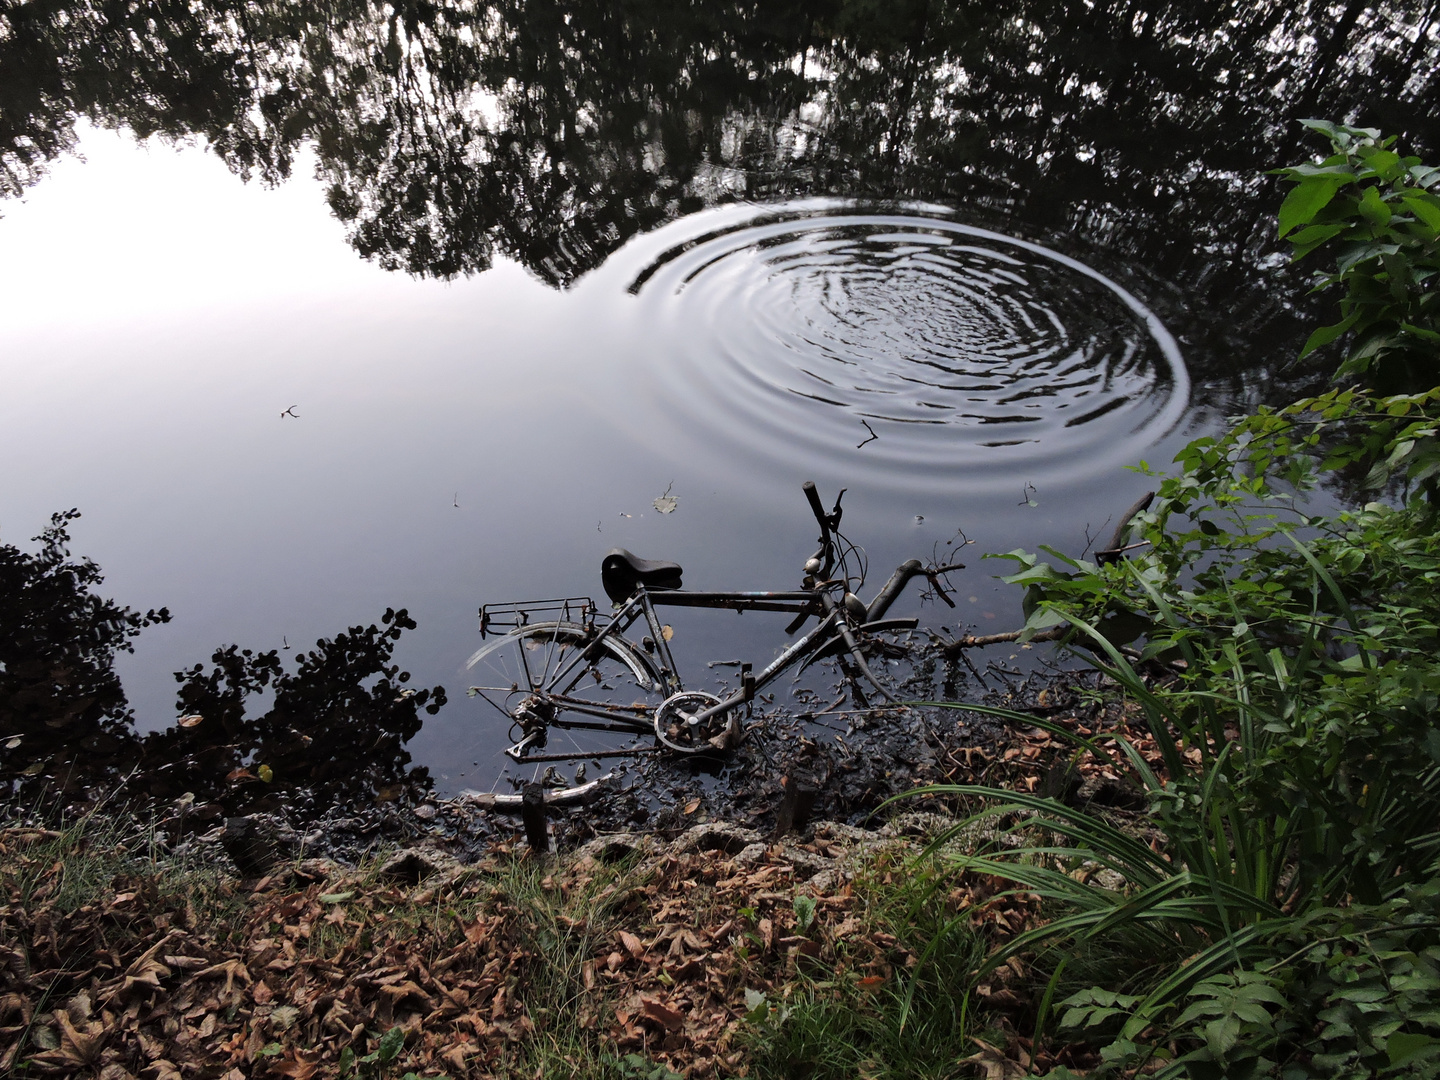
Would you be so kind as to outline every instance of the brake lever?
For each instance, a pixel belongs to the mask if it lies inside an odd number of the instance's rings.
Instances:
[[[841,505],[841,501],[848,488],[842,488],[837,495],[836,500],[831,512],[827,517],[827,523],[829,528],[833,531],[838,530],[838,525],[841,519],[843,511]]]

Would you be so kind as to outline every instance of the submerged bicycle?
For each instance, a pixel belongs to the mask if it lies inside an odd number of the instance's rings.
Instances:
[[[836,657],[853,687],[862,677],[883,699],[894,700],[871,669],[871,661],[898,648],[884,634],[916,629],[918,618],[885,619],[885,614],[913,578],[923,575],[941,600],[954,607],[940,579],[947,572],[965,568],[959,563],[928,567],[913,559],[899,566],[869,604],[856,595],[864,581],[863,554],[839,532],[844,488],[827,514],[812,482],[802,487],[820,529],[819,548],[805,564],[800,590],[739,592],[683,591],[678,563],[640,559],[621,548],[610,551],[602,561],[602,586],[615,607],[606,615],[588,596],[486,605],[480,609],[481,637],[499,634],[473,654],[466,667],[480,674],[469,695],[481,697],[511,721],[514,743],[505,753],[518,762],[560,761],[637,753],[643,748],[604,752],[577,749],[573,752],[544,753],[550,728],[601,731],[655,737],[656,747],[683,754],[724,752],[739,742],[741,714],[760,692],[794,665],[802,669],[823,658]],[[749,663],[740,665],[739,685],[724,695],[683,687],[669,644],[669,631],[656,614],[660,606],[674,606],[793,613],[787,634],[795,634],[812,616],[818,622],[757,673]]]

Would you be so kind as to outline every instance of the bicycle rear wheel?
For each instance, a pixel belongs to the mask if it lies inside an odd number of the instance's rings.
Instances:
[[[580,655],[596,641],[596,633],[577,623],[550,621],[522,626],[487,643],[474,653],[466,665],[476,675],[468,693],[480,697],[527,734],[539,726],[584,727],[639,733],[651,730],[649,708],[657,701],[663,681],[652,659],[618,635],[601,639],[593,655],[585,659]]]

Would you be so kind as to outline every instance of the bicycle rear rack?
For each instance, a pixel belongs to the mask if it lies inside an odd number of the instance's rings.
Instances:
[[[594,601],[588,597],[561,598],[491,604],[483,605],[479,610],[479,627],[482,638],[492,632],[504,633],[537,622],[555,621],[576,623],[588,627],[593,627],[600,612]]]

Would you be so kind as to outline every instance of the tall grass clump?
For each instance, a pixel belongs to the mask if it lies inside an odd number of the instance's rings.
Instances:
[[[954,1075],[956,1061],[974,1053],[972,1037],[984,1031],[971,1006],[972,972],[985,956],[985,940],[956,910],[954,891],[960,877],[943,863],[932,861],[899,865],[897,856],[883,856],[852,883],[864,916],[855,938],[884,945],[893,958],[912,958],[882,969],[855,964],[861,950],[850,956],[841,942],[834,965],[801,964],[781,996],[750,992],[747,1048],[751,1076],[765,1080],[847,1080],[858,1076],[878,1080],[923,1080]]]

